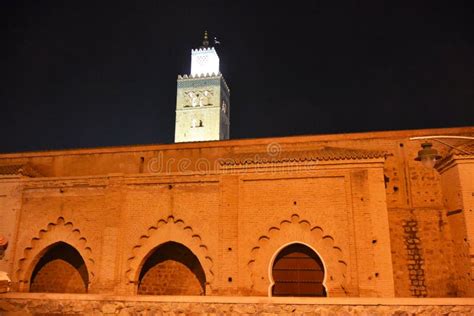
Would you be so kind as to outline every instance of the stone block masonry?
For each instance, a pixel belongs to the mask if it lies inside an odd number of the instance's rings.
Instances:
[[[417,297],[427,297],[427,290],[425,284],[424,259],[423,258],[420,239],[418,235],[418,224],[416,220],[407,220],[403,226],[405,233],[405,244],[407,253],[408,265],[407,265],[409,273],[410,283],[410,287],[411,295]]]
[[[203,297],[165,296],[159,297],[153,296],[129,297],[94,295],[87,294],[83,295],[18,293],[14,294],[0,294],[0,315],[44,315],[48,314],[87,315],[197,315],[325,315],[392,315],[396,316],[407,315],[440,315],[461,316],[474,314],[474,301],[470,299],[413,299],[402,298],[392,299],[372,298],[368,299],[356,298],[278,298],[244,297]]]

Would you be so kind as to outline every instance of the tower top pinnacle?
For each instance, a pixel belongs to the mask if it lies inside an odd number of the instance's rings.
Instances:
[[[204,141],[229,139],[230,114],[230,91],[222,75],[219,70],[219,57],[215,48],[210,42],[208,32],[204,31],[202,41],[202,45],[195,49],[191,49],[191,68],[190,75],[178,76],[177,88],[176,115],[175,142]],[[213,44],[216,44],[215,37]]]
[[[203,39],[201,48],[208,48],[209,46],[209,42],[207,30],[204,33],[204,37]]]
[[[207,31],[205,31],[203,39],[202,44],[199,48],[191,50],[191,75],[194,76],[198,75],[199,76],[204,75],[219,74],[219,58],[215,49],[215,48],[210,46],[210,44]]]

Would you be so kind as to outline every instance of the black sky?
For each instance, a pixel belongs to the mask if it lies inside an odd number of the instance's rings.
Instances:
[[[231,138],[242,138],[438,127],[470,126],[474,121],[474,1],[288,1],[205,1],[44,1],[1,1],[2,34],[0,106],[0,152],[173,142],[177,75],[190,73],[190,48],[199,47],[204,29],[223,43],[218,48],[222,72],[231,89]]]

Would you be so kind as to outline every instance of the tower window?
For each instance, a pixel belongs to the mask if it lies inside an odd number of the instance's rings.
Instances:
[[[192,119],[191,129],[192,128],[194,128],[203,127],[203,123],[202,120]]]

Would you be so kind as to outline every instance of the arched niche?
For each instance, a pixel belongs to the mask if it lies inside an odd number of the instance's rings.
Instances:
[[[346,276],[347,266],[342,249],[336,243],[332,235],[318,226],[312,225],[306,220],[302,219],[296,214],[291,216],[291,220],[282,220],[279,225],[271,226],[265,234],[260,236],[256,244],[254,244],[250,252],[250,257],[248,262],[249,276],[254,295],[272,295],[272,266],[276,257],[282,249],[288,245],[298,243],[306,245],[316,252],[323,262],[325,275],[325,279],[324,283],[327,295],[331,297],[348,296],[348,292],[346,288],[348,283]]]
[[[191,250],[179,243],[170,241],[160,245],[152,250],[145,258],[141,266],[138,282],[138,295],[205,295],[206,283],[206,279],[204,271],[198,259]]]
[[[89,276],[85,262],[79,252],[72,246],[64,242],[58,242],[45,249],[35,266],[31,275],[30,282],[30,292],[70,293],[88,293]]]
[[[205,292],[208,296],[212,291],[212,283],[214,274],[212,269],[213,261],[206,245],[203,241],[198,233],[194,232],[192,227],[185,224],[183,220],[174,218],[173,216],[169,216],[160,220],[149,227],[147,231],[141,236],[138,241],[133,247],[130,255],[127,260],[126,280],[127,292],[131,294],[138,292],[138,285],[142,268],[149,256],[156,250],[158,245],[163,245],[169,242],[178,243],[188,249],[198,260],[205,274]]]
[[[20,246],[23,252],[19,257],[16,267],[15,279],[18,280],[18,289],[23,292],[30,290],[30,283],[33,272],[39,261],[49,249],[59,242],[65,243],[74,248],[85,262],[88,273],[88,283],[87,287],[89,291],[93,286],[95,271],[94,267],[95,261],[92,255],[92,251],[87,239],[77,227],[75,227],[71,221],[66,221],[63,217],[59,217],[56,221],[52,221],[43,229],[39,230],[38,234],[31,239],[29,244]]]

